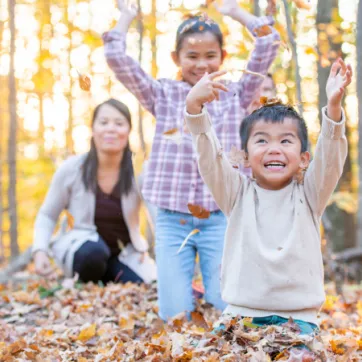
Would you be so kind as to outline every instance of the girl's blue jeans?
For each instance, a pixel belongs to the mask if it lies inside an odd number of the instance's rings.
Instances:
[[[163,209],[158,209],[156,221],[155,249],[158,278],[158,288],[159,316],[164,320],[185,311],[190,313],[194,308],[194,300],[192,290],[192,281],[194,274],[196,252],[198,254],[205,292],[204,299],[216,308],[222,310],[227,306],[222,300],[220,290],[220,273],[225,231],[227,224],[226,218],[221,211],[213,212],[208,219],[198,219],[189,214],[170,211]],[[189,233],[195,229],[199,229],[201,231],[191,237],[181,252],[177,254],[182,243]]]

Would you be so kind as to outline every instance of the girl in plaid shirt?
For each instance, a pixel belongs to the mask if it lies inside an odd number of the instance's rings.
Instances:
[[[227,222],[205,185],[198,171],[197,156],[193,149],[191,135],[185,131],[183,113],[186,97],[191,88],[207,73],[218,71],[226,55],[223,45],[223,36],[218,25],[205,16],[195,16],[185,21],[179,26],[176,36],[176,48],[172,55],[173,60],[180,68],[183,80],[161,79],[155,80],[140,67],[139,63],[126,54],[126,36],[129,26],[137,13],[137,9],[118,0],[121,16],[115,28],[104,35],[105,54],[108,64],[118,78],[129,91],[133,93],[143,106],[156,117],[156,130],[142,192],[145,199],[158,207],[156,223],[156,257],[158,273],[159,316],[165,320],[181,312],[193,310],[192,281],[194,270],[196,253],[198,253],[205,291],[205,300],[219,309],[224,309],[225,305],[221,298],[219,280],[221,259],[223,250],[224,236]],[[255,48],[252,52],[245,72],[239,81],[228,83],[228,92],[221,92],[217,102],[206,105],[218,137],[225,151],[229,151],[233,145],[240,149],[239,127],[255,94],[263,80],[259,74],[266,75],[269,67],[276,56],[280,40],[279,35],[273,27],[273,19],[269,17],[256,17],[244,11],[238,7],[236,0],[224,0],[223,6],[217,8],[222,13],[245,25],[255,38]],[[208,218],[201,219],[191,215],[188,208],[189,204],[199,206],[211,213]],[[179,254],[178,251],[183,241],[195,228],[201,231],[192,236]],[[171,129],[177,129],[179,137],[175,140],[163,134]]]

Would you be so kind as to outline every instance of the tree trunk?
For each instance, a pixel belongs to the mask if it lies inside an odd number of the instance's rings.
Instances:
[[[358,246],[362,248],[362,19],[362,0],[359,1],[356,25],[357,23],[357,57],[356,55],[357,63],[357,77],[356,81],[357,89],[358,107],[359,123],[358,131],[359,135],[358,149],[359,175],[359,181],[358,204],[358,212],[357,216],[358,220]]]
[[[340,34],[342,30],[340,26],[341,20],[333,14],[338,14],[338,8],[339,4],[338,0],[318,0],[316,21],[318,36],[318,55],[319,53],[318,70],[319,102],[319,114],[320,122],[322,119],[321,109],[327,104],[326,87],[327,80],[329,76],[331,65],[338,56],[342,56],[341,46],[341,42],[335,41],[334,37],[334,33]],[[332,250],[339,251],[345,248],[355,247],[356,237],[356,226],[355,215],[340,209],[335,205],[330,205],[326,211],[327,215],[333,226],[333,230],[331,233]],[[352,164],[350,150],[351,143],[348,141],[348,153],[341,178],[336,190],[346,191],[350,191],[352,180]],[[350,138],[351,132],[347,123],[346,130],[346,138]],[[336,32],[327,29],[333,27]]]
[[[151,62],[151,74],[153,78],[157,77],[158,70],[157,65],[157,47],[156,34],[157,30],[156,25],[157,13],[156,0],[152,0],[151,6],[151,10],[152,22],[150,25],[150,29],[151,49],[151,55],[152,53]]]
[[[142,61],[143,51],[143,46],[144,28],[143,24],[142,15],[141,1],[139,0],[136,2],[138,3],[139,15],[138,23],[137,25],[139,33],[139,55],[138,60],[141,66]],[[138,105],[138,125],[139,137],[142,151],[145,156],[146,154],[146,146],[144,138],[143,123],[143,112],[140,103]]]
[[[16,151],[17,129],[16,98],[16,84],[14,63],[15,47],[15,0],[8,0],[9,16],[10,44],[10,61],[8,81],[9,93],[9,99],[8,97],[10,120],[8,146],[9,179],[8,194],[8,202],[10,225],[10,243],[11,257],[13,258],[19,255],[17,220],[16,188]]]
[[[259,0],[254,0],[253,3],[253,11],[254,15],[259,17],[261,13],[260,9]]]
[[[3,204],[3,183],[2,185],[3,177],[3,167],[5,163],[5,157],[3,149],[3,136],[5,131],[4,126],[4,116],[2,106],[2,101],[0,107],[0,262],[3,261],[5,255],[4,251],[3,234],[3,217],[4,213]],[[2,42],[3,36],[4,22],[0,22],[0,53],[2,50]],[[3,83],[4,78],[0,74],[0,91],[6,87]]]
[[[297,46],[294,35],[292,27],[292,22],[287,0],[283,0],[283,3],[285,11],[287,30],[289,41],[291,45],[293,59],[295,67],[295,79],[297,94],[297,98],[299,114],[303,117],[302,91],[301,86],[301,82],[302,82],[300,74],[299,63],[297,52]]]

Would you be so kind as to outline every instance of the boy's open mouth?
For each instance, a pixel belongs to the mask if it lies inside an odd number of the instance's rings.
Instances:
[[[270,170],[280,170],[284,168],[285,168],[286,165],[283,163],[279,161],[271,161],[266,163],[265,162],[264,167],[265,167]]]

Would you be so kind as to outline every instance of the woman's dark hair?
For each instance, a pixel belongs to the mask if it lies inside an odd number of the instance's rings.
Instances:
[[[203,14],[199,15],[192,16],[187,19],[181,23],[177,30],[176,39],[176,53],[178,54],[181,49],[184,39],[193,34],[201,33],[210,32],[214,34],[219,44],[221,49],[223,49],[223,35],[219,26],[212,20],[207,17],[208,16]]]
[[[292,106],[276,103],[278,104],[264,106],[256,110],[244,119],[241,124],[240,129],[240,133],[242,148],[247,153],[247,144],[252,128],[256,122],[261,121],[275,123],[283,123],[285,118],[293,119],[297,122],[298,128],[298,136],[301,142],[301,152],[306,152],[308,148],[308,133],[306,124],[304,120],[297,112]]]
[[[88,152],[83,167],[83,172],[82,179],[86,189],[96,192],[97,184],[98,158],[95,144],[92,137],[90,150]],[[132,153],[128,142],[120,164],[120,171],[118,180],[120,187],[120,193],[127,195],[131,190],[134,177],[134,173],[132,161]],[[96,107],[93,113],[92,122],[92,127],[101,107],[106,104],[110,105],[119,111],[128,121],[130,128],[132,127],[130,111],[126,105],[115,99],[109,99]]]

